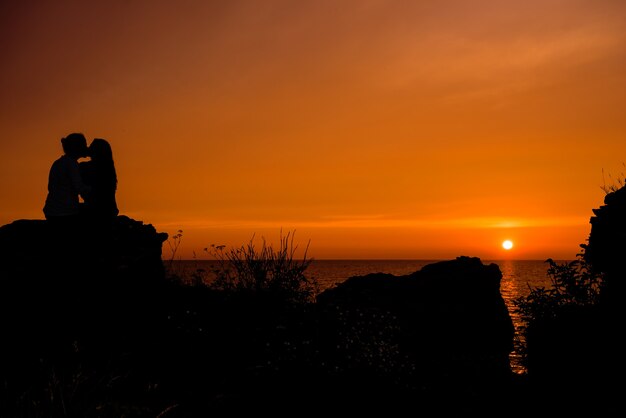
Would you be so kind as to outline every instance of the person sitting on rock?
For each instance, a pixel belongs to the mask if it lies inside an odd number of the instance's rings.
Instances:
[[[90,248],[91,258],[108,264],[113,253],[115,230],[117,226],[115,221],[119,212],[116,202],[117,176],[110,144],[105,139],[95,138],[90,144],[88,152],[90,160],[80,163],[81,176],[87,185],[91,187],[91,192],[85,197],[84,210],[85,223],[90,237],[85,241]]]
[[[91,191],[85,199],[84,212],[88,218],[102,224],[110,224],[119,212],[116,202],[117,176],[110,144],[106,140],[99,138],[95,138],[91,143],[88,150],[90,160],[85,162],[80,162],[80,172],[84,182],[91,188]]]
[[[79,195],[85,198],[92,189],[84,183],[81,176],[78,159],[87,155],[87,142],[85,136],[81,133],[72,133],[61,139],[64,154],[53,163],[49,172],[48,185],[48,192],[43,211],[47,220],[57,225],[66,226],[75,225],[79,222],[81,211]]]

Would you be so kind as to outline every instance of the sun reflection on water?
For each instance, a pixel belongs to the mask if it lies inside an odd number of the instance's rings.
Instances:
[[[492,261],[499,266],[502,273],[502,277],[500,291],[505,302],[514,325],[515,331],[514,350],[509,356],[512,370],[516,373],[521,374],[526,373],[526,368],[523,362],[522,354],[525,344],[525,340],[520,328],[524,327],[524,322],[516,310],[513,301],[517,298],[528,295],[531,287],[549,286],[550,281],[547,275],[547,264],[533,260],[502,260],[500,261]]]

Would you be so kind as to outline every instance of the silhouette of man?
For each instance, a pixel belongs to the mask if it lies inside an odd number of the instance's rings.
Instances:
[[[71,228],[77,226],[80,218],[81,207],[80,206],[79,195],[84,196],[90,192],[90,188],[82,181],[79,168],[78,159],[86,156],[88,151],[86,139],[82,133],[72,133],[61,139],[64,154],[53,163],[49,172],[48,185],[48,192],[43,211],[47,220],[57,226]]]

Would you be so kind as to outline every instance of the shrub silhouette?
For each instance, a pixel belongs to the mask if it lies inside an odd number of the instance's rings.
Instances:
[[[522,319],[527,323],[544,319],[554,318],[564,309],[569,307],[593,305],[598,302],[603,283],[603,276],[599,273],[594,272],[580,253],[576,260],[560,264],[551,259],[545,260],[549,265],[547,273],[551,281],[551,287],[547,288],[543,287],[530,288],[529,294],[515,299],[513,302]]]
[[[521,316],[522,323],[518,342],[520,346],[518,350],[522,357],[522,361],[527,367],[529,362],[528,353],[528,342],[531,328],[541,326],[547,322],[553,321],[567,315],[573,310],[581,309],[596,306],[600,300],[600,296],[604,282],[603,275],[594,271],[584,258],[583,254],[579,254],[576,260],[559,264],[550,258],[546,260],[548,267],[546,273],[550,279],[551,285],[547,288],[543,286],[531,288],[529,294],[512,300],[515,311]]]
[[[295,259],[297,245],[294,244],[294,233],[289,232],[286,236],[281,233],[279,246],[276,250],[262,238],[262,244],[260,248],[255,247],[254,235],[248,244],[227,250],[224,246],[214,245],[204,250],[209,253],[218,261],[217,266],[214,270],[215,279],[209,286],[214,289],[229,292],[234,292],[264,294],[276,299],[286,302],[299,304],[306,303],[312,303],[319,290],[317,279],[307,276],[305,272],[313,260],[307,257],[309,243],[305,249],[302,259]]]

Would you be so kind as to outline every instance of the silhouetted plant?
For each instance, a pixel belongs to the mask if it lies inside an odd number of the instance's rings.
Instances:
[[[199,267],[198,262],[197,256],[195,251],[193,251],[193,259],[195,263],[195,269],[190,273],[188,281],[194,286],[204,286],[206,283],[208,273],[206,269]]]
[[[528,295],[519,297],[513,300],[513,305],[524,323],[520,327],[520,331],[518,351],[524,364],[528,361],[528,349],[527,345],[529,328],[533,325],[549,320],[556,319],[567,310],[595,305],[599,302],[601,290],[604,283],[603,276],[593,271],[590,266],[585,260],[583,254],[578,254],[577,260],[560,264],[551,259],[545,260],[549,265],[547,271],[551,284],[549,288],[541,287],[529,287],[530,291]]]
[[[626,186],[626,175],[623,171],[614,179],[609,172],[608,176],[611,183],[607,185],[606,180],[604,176],[604,170],[602,170],[603,178],[603,186],[600,188],[607,194],[614,192]],[[626,163],[622,163],[623,166],[626,170]]]
[[[304,274],[313,259],[307,257],[309,242],[301,260],[295,257],[297,247],[294,243],[294,233],[288,233],[284,237],[281,231],[279,248],[275,249],[262,238],[262,244],[259,249],[254,245],[254,235],[249,243],[237,248],[227,249],[222,245],[214,245],[204,249],[218,261],[217,266],[214,270],[215,278],[210,286],[218,290],[234,292],[245,292],[268,293],[290,302],[301,303],[313,302],[319,288],[316,279]]]
[[[183,230],[177,230],[179,231],[166,241],[170,250],[170,257],[167,262],[166,269],[167,274],[170,279],[195,286],[200,286],[204,285],[207,278],[207,271],[199,266],[195,251],[193,251],[193,259],[196,263],[194,271],[187,271],[186,266],[181,263],[181,258],[177,254],[182,241],[183,234]]]
[[[593,272],[580,253],[576,260],[560,264],[551,259],[545,260],[549,265],[547,272],[552,285],[548,288],[542,287],[530,288],[530,294],[512,300],[522,319],[527,323],[536,320],[551,318],[557,316],[560,310],[568,306],[582,306],[596,304],[599,300],[601,288],[603,284],[603,278],[601,274]]]
[[[177,253],[182,241],[183,231],[179,229],[176,234],[175,234],[166,241],[170,249],[170,257],[168,261],[168,268],[170,273],[173,274],[174,272],[174,262],[176,258]],[[179,260],[180,262],[180,257]]]
[[[146,381],[133,381],[131,366],[102,359],[94,363],[94,358],[84,359],[78,342],[74,341],[70,350],[65,345],[56,353],[57,357],[50,356],[38,359],[36,368],[31,369],[30,381],[16,395],[10,392],[19,388],[11,388],[8,381],[3,379],[0,391],[0,416],[31,417],[92,417],[153,416],[163,409],[161,405],[143,405],[133,404],[130,396],[119,396],[126,387],[134,387],[138,392],[134,396],[144,396],[156,390]],[[63,357],[58,357],[61,352]]]

